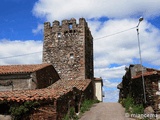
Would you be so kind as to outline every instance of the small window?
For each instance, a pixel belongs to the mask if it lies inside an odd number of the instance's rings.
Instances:
[[[61,33],[57,33],[59,34],[57,36],[59,40],[61,37]]]
[[[69,24],[69,29],[72,29],[73,25],[71,24]]]
[[[70,59],[73,59],[74,58],[74,54],[72,53],[70,53]]]

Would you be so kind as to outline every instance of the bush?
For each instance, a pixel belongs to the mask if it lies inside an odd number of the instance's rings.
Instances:
[[[29,113],[29,111],[33,109],[35,107],[39,106],[39,103],[37,102],[28,102],[30,101],[26,102],[20,105],[19,104],[15,104],[10,107],[9,111],[12,116],[14,116],[14,119],[17,120],[21,120],[22,117],[28,113]]]
[[[135,105],[134,104],[132,113],[135,114],[143,114],[144,113],[144,109],[143,105]]]
[[[127,96],[127,98],[123,100],[122,99],[122,104],[125,108],[127,113],[128,112],[132,114],[143,114],[144,110],[144,108],[142,104],[135,105],[134,102],[133,98],[131,96]]]
[[[127,113],[128,111],[129,113],[129,109],[134,106],[134,102],[132,97],[128,96],[127,97],[127,98],[123,100],[123,105],[125,108]]]

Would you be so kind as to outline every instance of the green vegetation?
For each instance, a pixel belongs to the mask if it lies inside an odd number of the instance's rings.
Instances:
[[[14,116],[14,119],[17,120],[22,120],[20,119],[36,107],[40,105],[38,102],[34,102],[28,101],[26,102],[22,103],[24,104],[18,105],[20,104],[15,104],[11,106],[9,111],[12,116]]]
[[[142,104],[137,105],[133,103],[135,102],[134,101],[132,97],[128,96],[127,98],[122,100],[121,102],[124,107],[125,107],[126,111],[127,112],[131,114],[143,114],[144,110],[144,108]]]
[[[80,112],[78,116],[76,115],[75,110],[73,107],[71,107],[68,114],[66,114],[66,116],[62,119],[65,120],[72,120],[70,119],[74,120],[78,120],[78,119],[84,112],[89,110],[92,106],[94,104],[100,102],[97,100],[86,100],[81,104],[80,111]]]
[[[78,120],[78,117],[75,113],[75,109],[72,107],[71,107],[68,114],[62,119],[65,120],[72,120],[70,119],[74,120]]]
[[[84,112],[89,110],[92,106],[94,104],[100,102],[97,100],[85,100],[82,104],[80,110],[81,113],[85,113]]]

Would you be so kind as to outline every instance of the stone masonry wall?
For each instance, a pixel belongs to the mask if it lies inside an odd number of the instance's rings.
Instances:
[[[120,89],[119,97],[119,101],[123,100],[124,99],[129,95],[134,99],[134,103],[137,104],[143,104],[145,108],[146,107],[151,106],[155,112],[155,113],[159,114],[160,112],[160,93],[159,86],[160,88],[159,80],[160,76],[159,71],[155,70],[150,68],[151,69],[145,68],[143,69],[144,71],[143,75],[144,79],[144,85],[143,87],[143,82],[141,74],[138,73],[140,73],[137,68],[136,66],[135,69],[127,70],[125,76],[124,74],[122,82],[116,87],[119,89]],[[144,90],[145,88],[145,98],[144,99]],[[145,99],[146,98],[146,101],[145,103]],[[131,73],[132,71],[132,75]]]
[[[80,80],[81,79],[89,79],[93,78],[93,43],[91,33],[88,27],[87,23],[84,18],[80,18],[79,20],[79,24],[77,24],[75,19],[73,18],[70,20],[63,20],[61,25],[59,21],[54,21],[52,27],[49,22],[44,23],[44,34],[43,55],[43,62],[46,63],[52,63],[55,68],[59,74],[61,79],[66,79],[70,80],[73,79],[77,80],[76,79]]]
[[[47,67],[37,71],[36,74],[36,78],[35,82],[37,83],[37,87],[38,89],[45,88],[49,86],[61,78],[59,76],[53,67],[51,66],[47,66]]]
[[[31,74],[25,73],[27,74],[17,74],[5,75],[1,75],[0,78],[0,91],[6,91],[19,90],[34,89],[36,88],[36,85],[33,81],[32,83],[32,79],[30,75]]]

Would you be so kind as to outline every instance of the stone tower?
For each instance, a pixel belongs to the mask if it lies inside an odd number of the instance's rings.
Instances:
[[[92,79],[94,75],[93,70],[93,38],[90,31],[86,21],[83,17],[79,19],[79,25],[73,17],[72,19],[68,20],[63,20],[61,24],[59,21],[54,21],[52,25],[52,27],[49,22],[44,23],[44,34],[43,55],[43,62],[46,63],[52,63],[55,68],[59,74],[61,78],[61,79],[70,80],[75,80]]]

